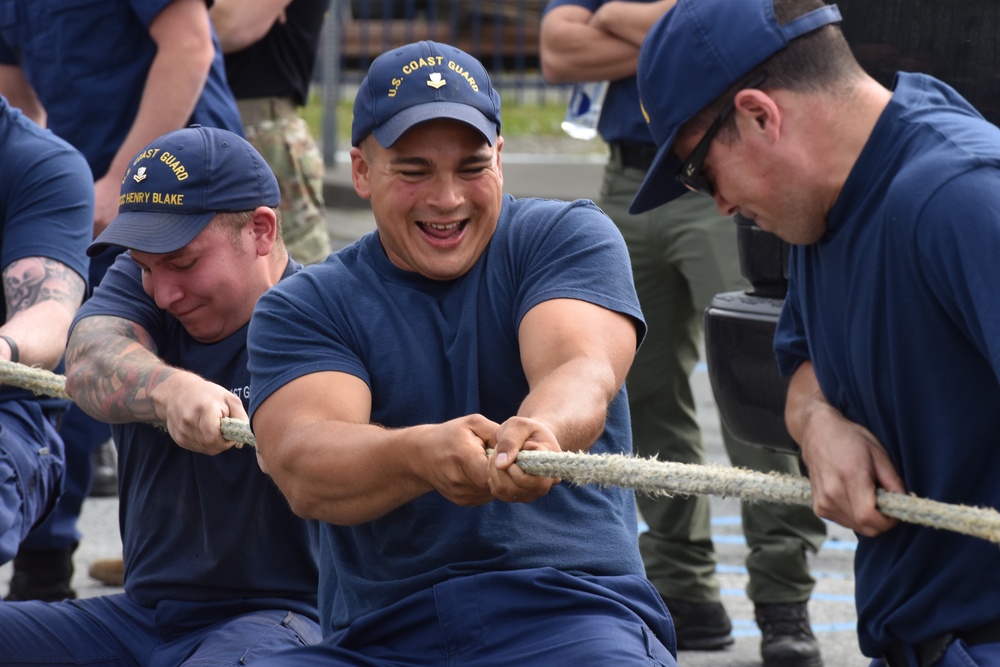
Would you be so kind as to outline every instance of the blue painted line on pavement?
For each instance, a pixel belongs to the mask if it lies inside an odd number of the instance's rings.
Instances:
[[[853,580],[853,574],[851,573],[825,571],[823,570],[811,570],[810,573],[816,580],[824,579],[835,580]],[[743,566],[719,563],[716,567],[716,573],[745,576],[749,576],[747,568]],[[849,599],[853,600],[853,597]]]
[[[843,603],[853,605],[855,604],[855,599],[853,595],[824,593],[818,593],[814,591],[810,599],[814,601],[819,601],[835,603]],[[746,595],[744,589],[730,588],[723,588],[719,591],[723,597],[729,597],[744,598]]]
[[[728,516],[714,517],[711,520],[711,526],[737,526],[741,525],[741,517],[738,515],[726,515]]]
[[[822,544],[822,549],[840,551],[855,551],[857,546],[856,542],[841,540],[832,540],[828,539]],[[712,541],[717,544],[736,545],[746,545],[745,538],[741,535],[722,535],[712,534]]]
[[[822,544],[822,549],[841,551],[855,551],[857,546],[857,541],[838,539],[828,539]],[[721,544],[736,545],[745,545],[745,538],[741,535],[735,535],[717,534],[713,533],[712,538],[713,542]],[[732,516],[721,517],[712,520],[712,526],[727,526],[740,525],[740,517],[733,514]],[[638,520],[638,534],[648,531],[649,527],[645,521]]]

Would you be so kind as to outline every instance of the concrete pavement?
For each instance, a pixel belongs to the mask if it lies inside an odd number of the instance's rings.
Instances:
[[[860,667],[870,662],[859,653],[855,631],[854,585],[852,563],[856,539],[850,531],[828,523],[829,538],[820,553],[809,560],[817,585],[809,607],[827,667]],[[718,554],[723,600],[733,620],[735,644],[725,651],[704,653],[687,651],[679,654],[680,667],[758,667],[760,634],[753,619],[753,608],[745,593],[747,577],[744,561],[748,550],[742,537],[738,501],[713,497],[713,539]],[[595,154],[558,155],[523,152],[508,144],[503,153],[505,190],[519,196],[541,196],[564,199],[597,196],[603,159]],[[119,592],[89,579],[86,571],[94,559],[117,556],[122,552],[117,523],[117,499],[87,499],[80,524],[83,539],[75,557],[74,587],[81,597]],[[367,203],[359,199],[350,187],[349,166],[344,155],[338,155],[338,164],[327,172],[328,225],[336,249],[375,228]],[[713,463],[728,464],[720,438],[718,419],[704,363],[697,366],[692,380],[709,460]],[[10,565],[0,567],[0,590],[5,592],[10,576]]]

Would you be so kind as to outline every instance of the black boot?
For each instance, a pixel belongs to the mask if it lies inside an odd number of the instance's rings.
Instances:
[[[663,598],[675,626],[676,643],[678,650],[709,651],[721,650],[734,643],[731,633],[732,628],[731,621],[723,605],[719,602],[695,602],[666,597]]]
[[[74,571],[72,558],[76,545],[68,549],[20,549],[13,562],[13,575],[10,582],[10,590],[5,601],[21,601],[32,600],[53,601],[76,598],[76,594],[71,585],[72,576]]]
[[[113,497],[118,495],[117,460],[117,453],[112,440],[107,440],[92,453],[93,476],[89,496],[94,497]]]
[[[811,629],[806,602],[800,603],[776,603],[755,605],[755,617],[762,634],[761,647],[763,667],[822,667],[823,663],[818,643]]]

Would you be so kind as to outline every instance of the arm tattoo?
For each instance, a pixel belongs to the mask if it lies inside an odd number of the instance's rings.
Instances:
[[[67,386],[74,401],[93,416],[110,423],[147,422],[158,422],[152,395],[154,388],[178,370],[165,364],[156,354],[156,348],[148,333],[140,326],[126,319],[108,316],[95,316],[81,319],[73,330],[66,353],[68,370]]]
[[[85,286],[83,278],[63,263],[44,257],[27,257],[13,262],[4,269],[3,276],[7,318],[40,302],[52,300],[65,305],[74,314],[82,301]]]

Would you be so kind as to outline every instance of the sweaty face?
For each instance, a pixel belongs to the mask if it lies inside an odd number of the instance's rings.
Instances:
[[[478,131],[463,123],[450,120],[434,120],[415,126],[388,149],[379,146],[372,136],[367,139],[363,151],[352,151],[355,182],[360,195],[370,199],[382,245],[390,261],[398,267],[437,280],[455,279],[468,272],[483,252],[495,230],[501,206],[503,182],[499,158],[502,140],[498,137],[494,148]]]
[[[159,307],[174,316],[196,340],[205,343],[217,342],[230,335],[248,322],[256,299],[254,273],[256,254],[247,238],[248,222],[237,246],[232,236],[212,223],[189,243],[178,251],[165,254],[154,254],[133,250],[130,257],[142,268],[142,287]]]

